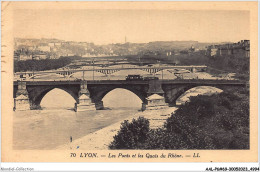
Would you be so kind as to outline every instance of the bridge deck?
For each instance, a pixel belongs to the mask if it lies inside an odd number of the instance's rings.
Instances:
[[[196,84],[213,85],[211,84],[218,85],[244,85],[248,83],[246,81],[232,80],[217,80],[191,79],[187,80],[183,79],[181,80],[160,80],[162,84]],[[102,80],[90,80],[86,82],[88,83],[87,84],[93,85],[94,84],[103,84],[101,85],[108,84],[147,84],[150,82],[146,80]],[[26,83],[26,85],[78,85],[82,82],[80,81],[25,81]],[[17,82],[19,81],[14,81],[14,85],[17,85]]]
[[[183,69],[200,68],[207,68],[207,66],[195,66],[191,65],[193,66],[170,66],[152,67],[124,67],[118,68],[108,67],[104,68],[86,69],[67,69],[63,70],[45,71],[34,71],[20,72],[16,72],[15,75],[33,74],[37,74],[54,73],[71,72],[75,73],[76,72],[90,71],[109,70],[127,70],[138,69],[142,70],[147,69],[161,69],[159,70],[168,69]]]

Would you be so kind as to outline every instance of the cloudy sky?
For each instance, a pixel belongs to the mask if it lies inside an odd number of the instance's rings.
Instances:
[[[137,43],[155,41],[193,40],[203,42],[223,42],[227,41],[236,42],[243,39],[249,39],[249,17],[250,13],[247,11],[186,11],[164,10],[77,10],[24,10],[19,9],[14,12],[14,36],[22,38],[55,38],[70,41],[76,41],[93,42],[96,44],[119,43],[124,42],[126,36],[128,41]]]

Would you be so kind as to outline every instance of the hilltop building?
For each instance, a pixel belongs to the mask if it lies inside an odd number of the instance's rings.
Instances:
[[[47,59],[47,54],[42,52],[35,54],[33,57],[34,60]]]
[[[49,46],[39,46],[38,45],[37,50],[42,51],[50,52],[51,51],[51,47]]]
[[[32,54],[20,54],[18,58],[20,61],[31,60],[32,60]]]
[[[250,40],[242,40],[237,43],[231,44],[213,45],[207,47],[206,55],[211,56],[219,56],[234,55],[236,57],[245,57],[249,58],[250,56]]]

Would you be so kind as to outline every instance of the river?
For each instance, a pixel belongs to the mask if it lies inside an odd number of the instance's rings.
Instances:
[[[75,101],[69,94],[62,90],[54,89],[47,94],[43,99],[41,103],[43,110],[18,111],[14,112],[13,143],[13,149],[31,150],[36,149],[43,150],[54,149],[59,146],[70,142],[70,139],[75,140],[108,126],[130,117],[137,113],[141,106],[141,100],[132,92],[122,89],[116,89],[108,93],[103,99],[105,107],[109,107],[111,109],[92,111],[74,112],[72,109],[74,105]],[[212,89],[213,87],[205,88],[207,87],[196,87],[196,88],[185,93],[177,102],[178,104],[184,103],[188,100],[187,97],[191,96],[195,96],[199,94],[206,94],[218,92],[222,92],[219,90]]]
[[[122,109],[112,110],[86,111],[87,112],[74,112],[70,110],[51,109],[47,110],[38,110],[18,112],[14,112],[14,128],[13,137],[14,141],[13,148],[16,149],[52,149],[58,146],[70,142],[70,136],[74,140],[105,127],[117,122],[137,113],[137,109],[125,108],[120,108]]]
[[[135,114],[141,107],[141,100],[133,93],[127,90],[119,89],[114,90],[107,94],[103,99],[105,107],[109,107],[111,109],[92,111],[74,112],[72,109],[74,105],[75,101],[69,94],[62,90],[58,89],[55,89],[46,94],[41,103],[43,110],[16,111],[14,114],[13,141],[14,139],[13,149],[53,149],[60,145],[70,142],[70,136],[74,140],[79,138],[115,123]]]

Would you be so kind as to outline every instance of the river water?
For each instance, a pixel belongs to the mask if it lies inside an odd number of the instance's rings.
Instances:
[[[122,89],[116,89],[108,93],[103,99],[105,107],[110,107],[106,110],[75,112],[72,109],[74,105],[75,101],[69,94],[62,90],[54,89],[48,93],[43,99],[41,103],[43,110],[18,111],[14,112],[13,148],[26,150],[37,149],[54,149],[59,146],[70,142],[70,139],[74,140],[82,137],[88,134],[130,117],[137,113],[141,106],[141,100],[132,92]],[[188,100],[188,96],[195,96],[199,94],[206,94],[218,92],[222,92],[211,87],[197,87],[196,88],[188,92],[176,102],[180,104]]]
[[[13,137],[14,141],[13,148],[16,149],[53,149],[58,146],[66,143],[70,142],[70,136],[74,140],[105,127],[124,119],[136,113],[138,109],[124,108],[114,110],[101,110],[97,111],[75,112],[68,110],[54,109],[17,112],[14,113],[14,128]]]
[[[75,112],[72,109],[74,106],[75,101],[69,94],[62,90],[58,89],[54,89],[48,93],[43,99],[41,103],[43,110],[18,111],[14,112],[13,149],[53,149],[58,146],[70,142],[71,136],[73,141],[74,140],[93,132],[122,120],[137,113],[141,106],[141,100],[133,93],[127,90],[119,89],[114,90],[107,94],[103,99],[105,107],[110,107],[106,110]]]

